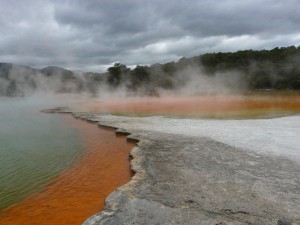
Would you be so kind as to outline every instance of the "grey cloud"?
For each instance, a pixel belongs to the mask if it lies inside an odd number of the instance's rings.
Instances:
[[[231,0],[150,0],[91,0],[87,1],[75,0],[57,0],[39,1],[35,0],[21,1],[14,0],[10,1],[0,0],[0,61],[13,62],[38,67],[52,65],[85,70],[96,68],[102,69],[116,61],[130,65],[145,64],[175,60],[183,56],[191,56],[213,51],[231,51],[248,48],[259,49],[300,44],[300,32],[298,28],[300,21],[300,9],[298,0],[247,0],[243,1]]]
[[[230,36],[248,34],[259,34],[263,33],[272,34],[276,34],[284,32],[296,32],[300,19],[299,15],[300,11],[299,2],[294,0],[289,0],[285,1],[279,0],[248,0],[244,1],[228,0],[219,1],[213,0],[195,1],[190,0],[186,1],[176,1],[177,4],[172,4],[171,2],[167,5],[166,16],[172,19],[173,22],[180,25],[187,33],[204,36],[221,35],[228,35]],[[177,12],[175,17],[176,8],[178,13]]]
[[[107,34],[134,33],[142,32],[146,30],[145,24],[148,21],[146,17],[147,13],[143,7],[142,2],[144,1],[130,1],[126,0],[122,1],[111,1],[107,0],[99,1],[91,0],[93,1],[65,1],[63,7],[59,6],[60,5],[56,6],[55,18],[62,24],[66,24],[77,27],[81,29],[95,29],[93,28],[103,29]],[[71,8],[70,5],[76,6]]]

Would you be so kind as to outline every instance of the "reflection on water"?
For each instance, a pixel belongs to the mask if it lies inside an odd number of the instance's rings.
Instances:
[[[42,189],[45,184],[63,170],[69,167],[78,157],[84,149],[79,139],[79,135],[78,130],[65,126],[63,117],[50,115],[39,112],[39,107],[43,107],[40,102],[27,101],[26,99],[18,99],[0,98],[0,192],[0,211],[12,204],[20,201],[30,194]]]

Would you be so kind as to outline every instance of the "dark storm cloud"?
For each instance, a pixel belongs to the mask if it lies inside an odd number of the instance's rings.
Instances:
[[[298,0],[246,0],[242,1],[232,0],[150,0],[97,0],[82,1],[78,0],[44,1],[31,0],[23,1],[8,1],[0,0],[0,61],[12,62],[39,67],[53,65],[85,70],[102,70],[114,62],[119,61],[131,65],[170,61],[185,56],[191,56],[213,51],[231,51],[251,48],[255,49],[270,48],[278,46],[300,45],[300,32],[298,28],[300,21],[300,9]]]

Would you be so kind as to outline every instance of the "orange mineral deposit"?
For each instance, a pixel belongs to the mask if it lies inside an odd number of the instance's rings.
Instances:
[[[67,124],[71,129],[79,129],[83,143],[85,147],[85,151],[79,160],[70,168],[59,175],[39,193],[34,194],[23,201],[4,210],[0,215],[0,225],[60,225],[81,224],[84,220],[103,209],[105,197],[118,187],[128,182],[132,175],[128,158],[130,150],[134,147],[134,144],[127,142],[125,136],[116,136],[112,129],[99,128],[96,124],[92,124],[82,120],[72,118],[70,115],[52,115],[55,116],[65,116]]]

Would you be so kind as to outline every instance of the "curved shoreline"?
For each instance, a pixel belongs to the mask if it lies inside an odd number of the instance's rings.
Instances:
[[[131,167],[135,174],[130,181],[112,192],[106,199],[105,209],[86,220],[83,225],[153,224],[193,224],[236,225],[253,224],[300,225],[300,163],[283,156],[244,149],[232,146],[198,135],[193,136],[176,133],[176,129],[169,120],[160,125],[165,126],[170,122],[169,127],[160,127],[154,130],[155,123],[149,125],[154,118],[145,119],[130,117],[121,117],[92,113],[73,113],[74,116],[96,122],[102,126],[117,128],[116,132],[130,134],[126,138],[139,141],[138,145],[131,152]],[[171,132],[164,132],[169,129],[175,129]],[[165,121],[161,117],[161,122]]]
[[[15,225],[20,224],[77,224],[81,223],[92,214],[102,209],[104,202],[104,198],[117,187],[127,182],[132,176],[128,159],[129,152],[134,145],[127,142],[124,137],[116,137],[114,133],[110,130],[99,128],[96,124],[92,125],[82,121],[78,120],[74,122],[74,118],[69,117],[71,128],[79,129],[86,149],[84,153],[75,164],[60,174],[44,188],[41,192],[33,194],[21,202],[8,208],[1,213],[0,224],[11,224]],[[110,161],[116,161],[113,165]]]
[[[107,197],[105,209],[85,221],[83,225],[116,224],[200,224],[247,224],[284,224],[289,225],[300,224],[300,188],[300,164],[283,156],[240,149],[205,137],[195,137],[164,133],[149,129],[145,130],[139,128],[149,121],[140,118],[112,117],[95,113],[73,113],[74,116],[95,121],[101,126],[108,126],[119,129],[115,131],[128,134],[127,138],[139,141],[138,145],[131,152],[132,157],[131,166],[135,173],[132,179],[126,184],[118,188]],[[141,122],[141,126],[134,126]]]

